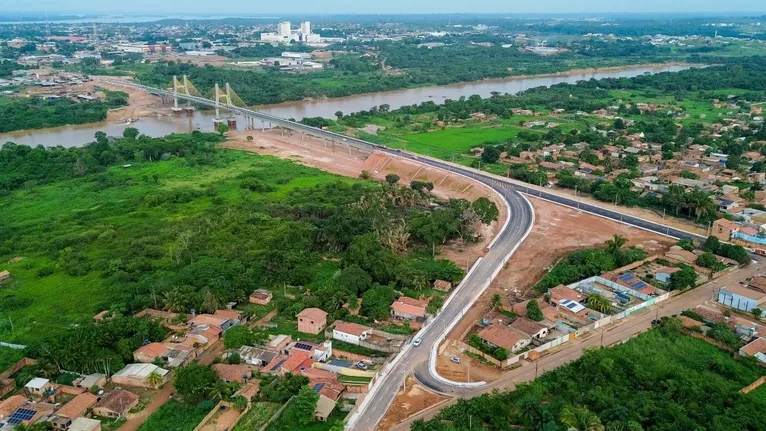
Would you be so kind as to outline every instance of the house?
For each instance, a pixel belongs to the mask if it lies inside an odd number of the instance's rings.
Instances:
[[[226,317],[222,317],[218,315],[204,314],[199,314],[190,320],[190,324],[194,326],[214,326],[220,328],[224,332],[231,327],[239,323],[238,321],[230,319]]]
[[[109,393],[96,404],[93,409],[93,414],[97,416],[111,418],[122,418],[133,408],[137,406],[139,402],[139,397],[131,392],[123,389],[118,389]]]
[[[550,303],[555,306],[558,306],[561,301],[567,299],[573,301],[582,301],[586,298],[582,294],[575,290],[564,285],[558,285],[548,290],[548,295]]]
[[[248,301],[252,304],[264,305],[268,305],[271,301],[273,297],[273,293],[265,289],[257,289],[251,294]]]
[[[663,255],[668,259],[674,262],[678,262],[683,263],[689,265],[693,265],[697,258],[697,255],[689,251],[685,250],[679,246],[673,246]]]
[[[510,324],[509,327],[518,331],[528,336],[528,338],[537,339],[542,339],[548,336],[548,329],[546,326],[525,317],[519,317]]]
[[[711,230],[711,235],[723,241],[730,241],[731,235],[739,231],[740,227],[738,223],[722,218],[713,222]]]
[[[137,363],[129,364],[112,376],[112,382],[119,385],[124,385],[151,388],[162,386],[170,377],[170,372],[153,364]],[[154,374],[159,375],[160,384],[152,383],[149,376]]]
[[[394,318],[412,320],[419,322],[425,322],[427,302],[425,301],[418,300],[404,296],[402,296],[395,301],[391,306],[391,313]]]
[[[672,275],[672,274],[682,270],[681,268],[675,267],[670,267],[666,266],[657,270],[654,275],[655,280],[665,283],[669,283]]]
[[[165,344],[156,342],[152,342],[144,345],[140,347],[133,352],[133,357],[136,362],[150,363],[154,362],[158,358],[164,358],[168,350],[167,346]]]
[[[280,334],[275,336],[266,344],[265,348],[270,351],[277,352],[281,351],[288,345],[293,341],[290,335]]]
[[[754,290],[766,293],[766,277],[762,276],[753,276],[748,283],[748,287]]]
[[[311,353],[303,350],[293,349],[288,357],[280,356],[276,357],[273,361],[264,367],[261,371],[264,372],[269,372],[283,376],[287,373],[293,373],[300,372],[302,368],[309,368],[313,362],[311,358]]]
[[[7,420],[10,425],[21,424],[28,425],[37,422],[43,418],[48,417],[52,414],[56,407],[55,405],[43,402],[31,402],[23,405],[10,414]]]
[[[216,310],[213,316],[221,318],[228,320],[227,321],[233,323],[229,327],[242,323],[246,323],[246,319],[243,319],[243,315],[240,311],[233,309],[228,309],[224,310]],[[228,327],[222,327],[225,331]]]
[[[236,396],[240,395],[244,397],[248,400],[252,400],[259,392],[260,388],[260,380],[256,379],[252,379],[245,384],[242,388],[235,393],[235,397]]]
[[[231,364],[219,363],[213,365],[213,370],[218,374],[219,378],[225,382],[229,382],[246,383],[252,376],[252,370],[250,366],[241,364],[237,365]]]
[[[337,404],[337,402],[325,396],[320,394],[319,399],[316,406],[314,415],[316,420],[325,422],[330,415],[334,409]]]
[[[744,199],[732,194],[724,194],[718,198],[719,208],[720,211],[730,212],[740,207],[745,205]]]
[[[749,312],[755,308],[759,308],[766,300],[766,293],[758,291],[736,284],[732,284],[720,289],[718,295],[718,302],[722,304],[741,311]]]
[[[362,325],[350,322],[338,322],[333,329],[333,339],[339,340],[350,344],[359,345],[361,341],[367,338],[372,328]]]
[[[52,385],[48,379],[36,377],[29,381],[24,387],[24,391],[29,395],[36,397],[43,397],[52,389]]]
[[[164,356],[166,362],[166,366],[170,368],[176,368],[184,365],[197,357],[197,351],[194,347],[178,343],[166,343],[167,350]]]
[[[79,417],[74,419],[68,429],[70,431],[101,431],[101,423],[99,420],[82,417]]]
[[[82,387],[80,388],[90,389],[94,387],[103,388],[107,382],[107,378],[105,374],[95,373],[81,377],[77,379],[72,382],[75,387]]]
[[[495,348],[503,348],[512,353],[522,349],[530,344],[531,340],[521,333],[502,324],[492,323],[477,334],[482,341]]]
[[[4,400],[0,401],[0,420],[5,419],[8,417],[14,412],[26,404],[30,402],[27,398],[21,395],[13,395],[8,398]]]
[[[739,349],[740,355],[745,356],[753,356],[761,362],[766,364],[766,338],[760,337]]]
[[[249,346],[242,346],[238,352],[243,362],[250,365],[259,366],[265,366],[278,356],[276,352]]]
[[[434,289],[437,290],[446,292],[450,291],[452,287],[452,283],[448,281],[442,280],[435,280],[434,283]]]
[[[62,407],[56,412],[56,416],[72,419],[85,415],[85,413],[97,403],[98,397],[88,392],[84,392],[76,396]]]
[[[4,283],[8,280],[10,279],[10,272],[6,270],[2,270],[4,271],[0,271],[0,284]]]
[[[195,343],[206,345],[215,344],[213,343],[218,342],[223,331],[220,327],[211,325],[198,325],[186,334],[188,339]]]
[[[312,334],[318,334],[323,330],[327,323],[326,324],[327,313],[319,308],[310,307],[303,310],[297,314],[298,322],[298,331],[300,332]]]
[[[536,300],[541,311],[545,319],[552,321],[556,321],[557,311],[546,302]],[[520,316],[527,316],[527,309],[528,305],[531,300],[527,300],[520,303],[514,304],[511,307],[511,311],[516,314]]]

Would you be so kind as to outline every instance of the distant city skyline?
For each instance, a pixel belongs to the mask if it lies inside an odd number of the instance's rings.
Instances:
[[[195,0],[157,2],[153,0],[133,0],[129,2],[105,2],[101,0],[68,0],[63,7],[60,0],[37,0],[33,2],[0,2],[0,13],[99,14],[189,15],[196,14],[252,16],[265,14],[274,15],[317,14],[417,14],[440,13],[552,13],[611,13],[766,13],[766,3],[762,0],[738,0],[733,2],[718,0],[646,0],[639,2],[616,2],[612,0],[585,0],[581,1],[559,0],[539,0],[535,2],[512,2],[497,0],[487,0],[469,3],[453,0],[390,0],[382,2],[351,0],[327,0],[321,1],[293,0],[288,4],[277,2],[255,2],[243,0],[233,0],[223,3]]]

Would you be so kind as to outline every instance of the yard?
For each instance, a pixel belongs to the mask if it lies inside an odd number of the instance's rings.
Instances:
[[[148,418],[139,429],[139,431],[192,431],[210,411],[216,405],[211,401],[204,401],[196,405],[189,405],[183,404],[175,400],[171,400],[165,404]]]
[[[250,410],[242,417],[232,431],[251,431],[260,429],[276,411],[279,407],[277,403],[260,402],[254,404]]]

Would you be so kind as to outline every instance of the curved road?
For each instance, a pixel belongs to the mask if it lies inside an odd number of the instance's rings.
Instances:
[[[423,343],[417,348],[410,344],[387,366],[386,370],[375,384],[349,425],[350,430],[373,430],[387,411],[406,375],[413,372],[418,380],[426,386],[439,392],[460,394],[467,391],[448,384],[434,376],[428,368],[429,354],[445,336],[468,305],[472,304],[485,289],[510,256],[524,239],[534,223],[534,211],[521,192],[585,211],[658,233],[680,238],[705,239],[697,235],[552,193],[546,190],[443,161],[397,150],[358,139],[315,128],[281,118],[244,108],[220,105],[231,112],[273,124],[366,151],[380,151],[472,178],[492,188],[506,202],[509,212],[508,222],[495,239],[485,257],[478,262],[453,293],[433,321],[418,334]],[[207,106],[216,106],[215,102],[201,97],[181,94],[129,82],[104,80],[114,85],[143,89],[153,93],[187,100]]]

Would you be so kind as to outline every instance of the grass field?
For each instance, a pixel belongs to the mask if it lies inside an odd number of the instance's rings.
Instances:
[[[276,411],[279,407],[279,404],[264,402],[257,402],[259,403],[254,403],[250,410],[244,415],[240,419],[232,431],[252,431],[260,429]]]
[[[171,400],[156,411],[140,426],[139,431],[193,431],[195,428],[210,411],[214,405],[212,402],[204,402],[197,405],[186,405],[174,400]]]
[[[20,190],[0,197],[0,223],[13,229],[18,235],[14,240],[23,252],[20,256],[0,256],[0,270],[10,270],[13,279],[0,290],[0,337],[3,341],[30,342],[46,331],[65,329],[76,323],[87,320],[100,311],[110,307],[110,285],[103,275],[104,267],[92,267],[80,274],[72,275],[61,269],[71,254],[81,255],[84,262],[102,262],[112,255],[115,249],[129,249],[133,241],[172,230],[210,210],[216,198],[231,205],[241,203],[246,198],[256,208],[262,203],[282,200],[292,190],[326,184],[354,181],[279,159],[226,150],[214,166],[191,166],[184,158],[152,163],[134,163],[131,168],[113,167],[99,177],[88,177]],[[255,172],[273,186],[273,191],[244,195],[237,177],[245,171]],[[173,193],[196,193],[196,197],[152,207],[144,204],[145,197],[152,195],[164,196]],[[337,263],[323,262],[315,267],[318,274],[326,276],[338,268]],[[167,263],[169,243],[160,243],[156,260]],[[43,267],[53,273],[42,277],[38,275]],[[18,263],[5,263],[15,257],[24,257]]]

